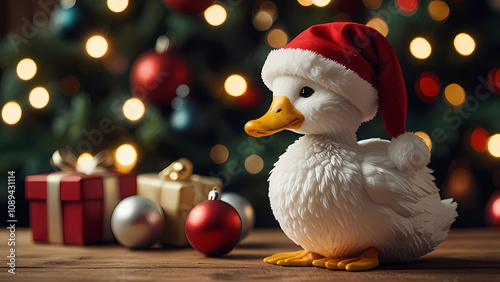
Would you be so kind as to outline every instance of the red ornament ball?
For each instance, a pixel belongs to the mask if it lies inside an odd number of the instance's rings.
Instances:
[[[240,238],[242,226],[241,220],[236,210],[231,205],[219,200],[207,200],[194,207],[189,214],[186,220],[186,236],[191,245],[197,250],[206,255],[215,257],[224,255],[231,251],[236,245]]]
[[[172,99],[176,97],[176,90],[178,86],[185,84],[189,86],[191,78],[191,71],[188,61],[181,55],[175,52],[168,51],[163,53],[159,53],[153,50],[150,50],[141,55],[134,63],[131,69],[130,76],[130,82],[133,94],[142,100],[161,106],[169,105]]]
[[[500,228],[500,191],[497,191],[491,196],[486,205],[485,212],[485,221],[487,226]]]
[[[201,13],[216,2],[215,0],[163,0],[164,4],[169,8],[176,12],[183,14],[190,15],[196,15]]]

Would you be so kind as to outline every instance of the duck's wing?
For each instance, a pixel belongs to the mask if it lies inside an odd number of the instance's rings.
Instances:
[[[418,172],[411,172],[411,174],[401,172],[389,158],[387,152],[390,142],[385,140],[375,139],[370,139],[359,142],[364,154],[361,167],[365,184],[365,188],[370,197],[377,203],[388,205],[404,217],[411,217],[425,210],[421,205],[420,200],[427,196],[438,192],[439,190],[433,182],[434,178],[431,173],[432,171],[426,167]]]

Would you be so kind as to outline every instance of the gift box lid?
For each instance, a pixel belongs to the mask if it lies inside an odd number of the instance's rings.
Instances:
[[[133,181],[133,185],[124,185],[126,186],[135,187],[135,183],[137,174],[123,173],[113,171],[106,174],[94,174],[90,175],[80,174],[70,174],[62,177],[60,187],[61,201],[69,201],[92,200],[103,199],[104,194],[103,189],[103,178],[107,176],[118,176],[120,184],[132,184],[130,181]],[[27,176],[25,180],[26,199],[31,200],[46,200],[47,196],[47,176],[51,173],[37,175]],[[130,194],[129,191],[120,191],[120,194]]]

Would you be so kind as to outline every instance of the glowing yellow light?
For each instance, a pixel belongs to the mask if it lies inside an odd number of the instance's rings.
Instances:
[[[213,162],[220,164],[224,163],[228,158],[229,154],[227,147],[221,144],[216,144],[218,145],[213,146],[210,151],[210,156]]]
[[[130,120],[133,121],[139,120],[144,114],[145,112],[145,107],[141,100],[140,100],[136,98],[129,98],[124,104],[122,109],[125,117]]]
[[[436,0],[435,1],[431,1],[428,6],[428,10],[429,14],[433,20],[438,21],[442,21],[446,19],[449,15],[450,11],[449,7],[444,1]]]
[[[246,92],[247,88],[247,84],[245,80],[242,76],[235,74],[233,74],[227,78],[224,84],[224,87],[227,93],[235,97],[240,96]]]
[[[364,5],[369,9],[375,9],[379,8],[382,3],[382,0],[363,0]]]
[[[222,24],[226,20],[227,16],[226,10],[225,10],[221,5],[215,4],[206,9],[204,13],[204,16],[206,20],[210,25],[214,26],[218,26]]]
[[[50,97],[48,91],[43,87],[36,87],[30,92],[29,99],[30,104],[35,108],[39,109],[43,108],[48,104]]]
[[[432,48],[429,42],[425,39],[421,37],[416,37],[410,44],[410,50],[413,56],[419,59],[425,59],[429,57],[432,51]]]
[[[116,13],[118,13],[124,11],[127,7],[129,3],[129,1],[127,0],[107,0],[107,5],[110,10]]]
[[[5,104],[2,110],[2,118],[5,123],[12,125],[17,123],[20,119],[22,115],[22,111],[21,108],[18,103],[14,102],[7,102],[9,103]]]
[[[86,44],[86,48],[87,52],[90,56],[95,58],[99,58],[105,55],[107,51],[108,47],[108,44],[105,38],[101,36],[96,35],[89,38]]]
[[[462,55],[467,56],[471,54],[474,51],[475,47],[475,42],[473,38],[469,35],[465,33],[460,33],[455,37],[454,42],[455,49]]]
[[[375,29],[379,32],[384,36],[388,36],[387,35],[389,31],[389,28],[387,24],[383,19],[377,18],[371,18],[366,24],[366,25]]]
[[[423,139],[423,140],[430,150],[432,149],[432,142],[429,135],[426,133],[422,131],[418,131],[414,133],[416,135]]]
[[[16,70],[18,77],[22,79],[23,80],[28,80],[32,78],[33,78],[37,71],[37,66],[35,62],[31,59],[29,58],[25,58],[20,61],[17,66]]]
[[[273,18],[272,17],[268,12],[264,11],[260,11],[254,16],[253,20],[253,24],[256,29],[260,31],[264,31],[268,29],[272,26],[273,22]]]
[[[115,158],[118,163],[123,166],[131,166],[136,163],[137,157],[137,153],[135,149],[132,145],[128,144],[124,144],[120,146],[119,146],[115,154]]]
[[[488,140],[487,146],[489,153],[493,156],[497,158],[500,158],[500,134],[494,134],[496,135],[492,135]]]
[[[313,1],[311,0],[297,0],[298,3],[303,6],[309,6],[313,4]]]
[[[247,171],[251,174],[256,174],[260,172],[263,168],[264,164],[263,159],[259,156],[254,154],[249,156],[245,159],[244,165]]]
[[[324,7],[330,3],[332,1],[330,0],[312,0],[313,4],[319,7]]]
[[[90,154],[88,153],[84,153],[80,155],[77,160],[78,165],[83,166],[85,167],[89,165],[93,158],[94,157]]]
[[[278,29],[273,29],[268,32],[267,35],[267,42],[271,47],[276,48],[280,48],[284,46],[288,43],[288,37],[286,33],[282,30],[277,28]]]
[[[444,92],[447,102],[454,106],[459,106],[463,104],[465,102],[466,96],[465,90],[458,84],[454,83],[452,83],[446,87]]]

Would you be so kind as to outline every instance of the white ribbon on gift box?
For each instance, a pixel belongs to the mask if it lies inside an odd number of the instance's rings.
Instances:
[[[63,171],[52,173],[47,176],[47,209],[48,241],[56,243],[64,243],[63,219],[62,206],[60,195],[60,185],[61,181],[64,176],[73,175],[80,173],[89,175],[95,173],[102,173],[107,172],[105,168],[98,166],[102,163],[106,163],[109,159],[109,154],[105,151],[98,154],[86,165],[78,164],[75,156],[70,152],[64,149],[55,151],[50,162]],[[109,241],[113,240],[113,236],[110,225],[112,212],[120,200],[119,185],[118,175],[103,175],[103,201],[104,205],[103,210],[103,228],[102,241]]]

